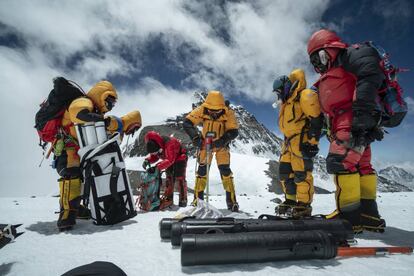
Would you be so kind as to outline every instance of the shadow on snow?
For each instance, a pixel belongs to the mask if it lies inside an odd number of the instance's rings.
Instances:
[[[298,267],[305,269],[322,270],[326,267],[330,267],[337,266],[341,264],[340,260],[334,259],[325,260],[317,259],[311,260],[303,260],[299,261],[291,260],[287,260],[271,262],[261,263],[246,263],[240,264],[218,265],[208,265],[188,267],[183,267],[182,272],[186,274],[213,273],[227,273],[239,271],[242,272],[254,272],[262,270],[268,267],[273,268],[280,269],[288,267],[295,267],[295,269]]]
[[[10,272],[12,267],[16,262],[12,262],[10,263],[6,263],[0,264],[0,275],[6,275]]]
[[[59,231],[56,225],[56,221],[41,222],[41,221],[38,222],[26,227],[27,230],[36,232],[40,234],[48,236],[51,235],[65,234],[80,235],[91,234],[113,230],[120,230],[129,225],[137,223],[137,221],[133,220],[129,220],[118,223],[114,225],[94,225],[91,220],[87,221],[82,221],[78,220],[76,225],[74,226],[72,230],[68,231]]]
[[[356,237],[361,239],[368,240],[379,240],[390,246],[407,246],[414,247],[414,231],[410,231],[393,227],[386,227],[384,233],[365,232],[361,235],[357,235]]]

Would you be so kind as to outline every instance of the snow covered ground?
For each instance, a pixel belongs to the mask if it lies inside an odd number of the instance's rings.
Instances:
[[[339,274],[346,275],[411,275],[414,268],[414,255],[399,255],[357,258],[338,258],[330,260],[290,261],[256,264],[187,267],[183,269],[180,264],[180,249],[171,247],[170,243],[159,239],[158,222],[165,217],[172,217],[183,210],[176,207],[169,211],[145,213],[141,213],[132,219],[113,226],[94,226],[91,221],[79,221],[75,229],[69,232],[58,232],[56,225],[57,215],[53,213],[58,209],[58,198],[49,196],[40,197],[0,198],[0,223],[24,224],[19,228],[24,234],[0,250],[0,275],[59,275],[75,267],[95,261],[110,261],[122,268],[129,275],[191,275],[195,274],[240,275],[313,275]],[[267,191],[267,186],[271,181],[262,170],[267,169],[268,159],[237,154],[232,154],[231,166],[235,177],[237,195],[242,213],[232,214],[225,210],[225,198],[222,194],[223,190],[215,163],[211,171],[211,203],[226,214],[241,217],[255,217],[264,213],[272,213],[276,204],[272,200],[276,196]],[[357,236],[358,246],[384,245],[395,246],[414,246],[414,193],[384,193],[379,195],[378,201],[381,213],[386,220],[388,225],[385,234],[367,233]],[[314,201],[314,213],[328,213],[334,209],[334,194],[317,194]],[[194,177],[195,159],[189,161],[187,173],[189,187],[194,187]],[[126,159],[127,168],[132,169],[141,169],[142,158]],[[333,183],[328,181],[321,182],[316,178],[316,185],[333,191]],[[179,201],[176,194],[175,202]]]
[[[56,228],[56,216],[53,212],[57,209],[59,199],[52,197],[38,197],[34,198],[0,198],[1,223],[24,223],[20,228],[26,233],[0,250],[0,275],[59,275],[72,268],[98,260],[112,262],[119,266],[129,275],[171,275],[196,274],[205,275],[211,273],[219,275],[296,275],[326,275],[330,274],[353,275],[411,275],[414,268],[414,255],[399,255],[357,258],[338,258],[330,260],[319,260],[276,262],[259,264],[202,266],[182,268],[180,264],[180,249],[172,248],[170,243],[159,239],[158,222],[165,217],[173,217],[179,210],[137,214],[135,218],[113,226],[94,226],[91,221],[79,221],[74,231],[59,233]],[[414,215],[413,193],[388,193],[379,195],[380,212],[387,221],[388,227],[384,234],[365,233],[357,237],[359,246],[382,245],[403,245],[414,246],[414,223],[412,219]],[[256,216],[263,213],[271,213],[276,204],[269,200],[275,197],[269,193],[261,195],[238,197],[242,212],[239,216]],[[316,196],[314,204],[315,213],[326,213],[331,211],[334,203],[332,194]],[[225,209],[224,196],[213,196],[211,203],[219,209]]]

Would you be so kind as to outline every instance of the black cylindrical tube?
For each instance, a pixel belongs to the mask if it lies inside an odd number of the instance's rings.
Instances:
[[[234,224],[237,221],[246,221],[251,219],[241,219],[241,220],[230,217],[211,219],[199,219],[192,217],[188,217],[186,218],[181,219],[169,218],[164,218],[159,222],[159,226],[161,239],[170,239],[171,237],[171,233],[172,225],[175,223],[180,222],[188,224],[205,225],[213,225],[219,223],[223,224],[224,223],[230,223]]]
[[[216,264],[225,264],[263,262],[286,260],[313,259],[327,259],[336,257],[337,248],[336,241],[331,234],[324,231],[317,230],[313,231],[297,231],[289,232],[285,231],[277,232],[258,232],[236,233],[230,233],[203,235],[187,234],[182,236],[181,251],[181,262],[182,266],[186,266]]]
[[[172,224],[179,221],[178,219],[170,218],[164,218],[159,222],[159,226],[160,234],[161,239],[170,239],[171,237],[171,230]]]
[[[338,244],[343,243],[354,238],[354,233],[351,225],[348,221],[339,219],[332,220],[320,219],[285,220],[257,219],[249,219],[247,220],[219,221],[212,223],[200,220],[188,222],[176,222],[171,225],[171,243],[175,246],[179,246],[181,241],[181,235],[187,234],[227,233],[256,232],[296,231],[315,230],[323,230],[331,234],[335,239]]]

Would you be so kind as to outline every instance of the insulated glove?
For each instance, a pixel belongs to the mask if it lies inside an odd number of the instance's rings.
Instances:
[[[129,126],[125,132],[125,134],[130,135],[132,135],[133,136],[136,131],[140,129],[139,128],[142,126],[139,124],[133,124]]]
[[[361,131],[352,131],[349,143],[349,148],[351,148],[359,152],[360,150],[361,149],[367,146],[370,142],[367,135],[367,132],[363,130],[359,130]]]
[[[146,171],[150,174],[154,174],[156,172],[157,168],[156,166],[152,167],[149,167]]]
[[[224,140],[222,136],[221,138],[217,139],[218,140],[213,141],[213,147],[217,148],[221,148],[225,147],[227,143],[225,139]]]
[[[318,145],[313,145],[309,143],[303,143],[301,146],[301,151],[304,157],[311,158],[315,157],[319,151]]]
[[[142,166],[144,170],[147,170],[148,167],[150,167],[150,164],[149,160],[145,159],[142,165]]]
[[[193,142],[194,147],[199,148],[201,148],[202,147],[203,139],[199,136],[198,135],[196,136],[192,139],[192,144]]]
[[[376,127],[378,123],[379,118],[378,114],[371,112],[365,111],[355,110],[353,111],[352,128],[352,132],[355,133],[363,131],[372,129]]]
[[[366,136],[369,143],[371,143],[375,141],[381,141],[384,137],[384,131],[379,127],[375,127],[375,128],[369,131],[368,132]]]
[[[141,116],[140,112],[136,110],[131,112],[121,117],[123,124],[123,130],[127,135],[132,134],[140,128],[142,123]]]
[[[358,110],[353,110],[353,115],[351,131],[350,148],[357,148],[364,147],[368,145],[376,139],[375,137],[382,139],[380,134],[376,132],[370,135],[371,130],[376,129],[378,123],[379,117],[377,113],[373,112]]]

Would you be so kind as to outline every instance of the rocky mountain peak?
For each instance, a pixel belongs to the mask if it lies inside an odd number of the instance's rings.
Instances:
[[[246,159],[250,155],[267,158],[274,161],[269,163],[269,168],[263,168],[270,177],[275,180],[269,186],[270,190],[279,193],[281,192],[280,185],[277,180],[278,170],[278,160],[282,151],[283,140],[256,119],[254,115],[248,111],[241,105],[235,105],[230,103],[229,107],[234,110],[239,126],[239,135],[230,145],[231,151],[246,155]],[[183,129],[182,125],[185,117],[188,113],[183,113],[171,118],[167,118],[162,124],[147,126],[141,130],[139,137],[134,143],[125,150],[125,154],[129,157],[146,155],[144,145],[144,137],[147,132],[152,130],[158,132],[164,136],[173,136],[179,139],[190,155],[195,156],[196,150],[192,144],[190,139]],[[410,191],[414,188],[414,183],[407,187],[407,183],[412,183],[414,180],[414,176],[403,169],[396,166],[391,166],[379,171],[378,186],[378,190],[382,192],[387,192]],[[335,190],[335,186],[330,179],[331,177],[326,171],[326,162],[324,157],[320,156],[315,156],[314,163],[315,189],[317,193],[327,192]],[[204,102],[208,92],[195,92],[193,96],[194,100],[192,107],[194,109]]]

